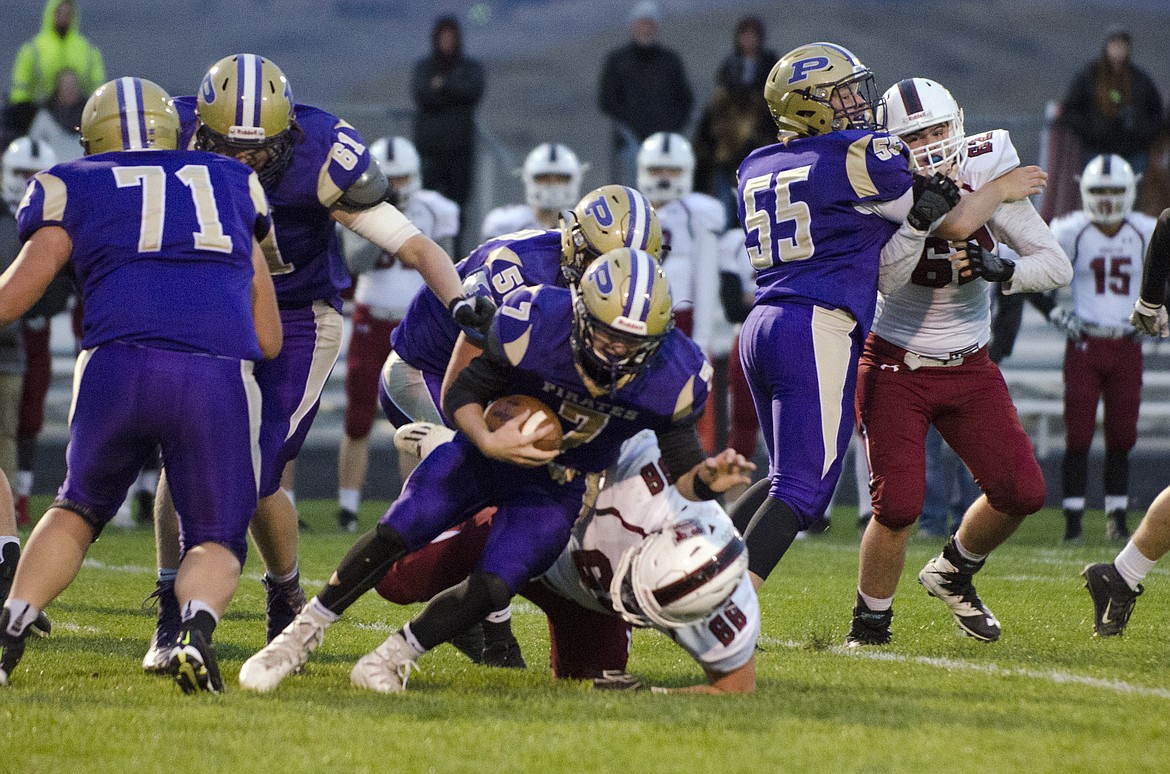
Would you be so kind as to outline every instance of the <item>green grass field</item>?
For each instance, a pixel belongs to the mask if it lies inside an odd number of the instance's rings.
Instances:
[[[239,593],[215,636],[228,693],[185,697],[169,680],[144,675],[138,666],[154,623],[139,605],[153,587],[153,542],[149,531],[110,531],[93,547],[78,581],[50,607],[54,637],[32,642],[8,689],[0,689],[0,772],[275,771],[598,772],[1049,772],[1164,771],[1170,754],[1170,647],[1166,638],[1170,596],[1167,568],[1154,568],[1125,637],[1104,641],[1091,638],[1091,605],[1078,574],[1086,562],[1111,559],[1117,549],[1104,545],[1102,517],[1087,517],[1085,547],[1059,547],[1060,515],[1046,510],[1031,519],[977,577],[977,586],[1004,626],[1003,639],[988,646],[960,636],[943,604],[927,596],[914,580],[918,569],[942,544],[914,539],[895,609],[894,644],[858,653],[841,649],[854,599],[857,537],[848,511],[840,508],[830,535],[796,543],[762,591],[763,631],[758,655],[759,692],[751,696],[717,697],[592,692],[583,684],[550,682],[547,633],[540,611],[522,600],[516,604],[515,628],[531,667],[523,672],[473,667],[449,645],[427,655],[403,696],[377,696],[349,687],[349,668],[412,613],[368,594],[329,633],[303,675],[290,677],[274,695],[251,695],[237,688],[236,675],[243,660],[264,644],[263,595],[255,556],[250,557]],[[354,538],[332,531],[333,503],[302,503],[303,516],[316,528],[302,540],[302,576],[309,594],[318,590]],[[701,670],[663,635],[638,632],[629,670],[654,684],[683,685],[701,680]],[[378,505],[363,508],[363,525],[372,524]]]

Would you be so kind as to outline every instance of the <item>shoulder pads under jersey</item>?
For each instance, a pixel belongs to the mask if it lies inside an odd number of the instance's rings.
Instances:
[[[384,200],[388,187],[388,182],[378,163],[370,163],[362,175],[349,186],[336,203],[347,209],[356,210],[367,209],[380,203]]]

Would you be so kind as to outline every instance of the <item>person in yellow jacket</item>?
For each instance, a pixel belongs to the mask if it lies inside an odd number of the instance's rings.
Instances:
[[[26,133],[37,111],[54,92],[60,72],[71,69],[77,76],[84,95],[88,95],[106,80],[102,56],[99,49],[80,33],[80,14],[76,0],[47,0],[43,14],[40,33],[20,46],[13,67],[8,101],[4,116],[4,128],[8,136],[18,136]]]

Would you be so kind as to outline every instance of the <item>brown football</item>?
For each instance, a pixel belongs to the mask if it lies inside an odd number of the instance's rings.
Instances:
[[[536,448],[548,451],[559,450],[563,435],[559,419],[549,406],[533,396],[521,394],[514,394],[498,398],[487,406],[484,416],[488,428],[494,431],[508,421],[526,411],[532,411],[521,427],[522,434],[532,434],[550,422],[553,430],[535,442]]]

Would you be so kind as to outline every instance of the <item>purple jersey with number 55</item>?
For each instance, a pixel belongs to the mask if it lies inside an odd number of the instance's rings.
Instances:
[[[846,309],[867,333],[874,317],[880,250],[900,225],[857,206],[900,198],[912,185],[907,152],[899,138],[862,130],[847,130],[765,146],[751,153],[739,168],[739,215],[745,231],[747,250],[757,273],[756,303],[776,302],[788,297],[800,297],[828,307]]]
[[[220,155],[197,151],[148,150],[105,153],[58,165],[35,176],[18,211],[18,228],[23,240],[45,226],[60,226],[72,240],[71,260],[84,303],[82,349],[90,349],[113,341],[248,360],[261,359],[251,306],[253,236],[262,238],[272,226],[265,199],[255,172],[240,162]]]
[[[306,307],[318,300],[325,300],[340,312],[341,306],[340,291],[350,286],[351,280],[341,252],[340,243],[330,209],[350,186],[362,176],[372,160],[360,134],[346,122],[320,109],[304,105],[295,105],[294,113],[292,160],[272,190],[266,190],[276,228],[276,240],[284,262],[292,266],[292,271],[272,276],[280,309]],[[199,123],[195,113],[196,97],[176,97],[174,101],[182,122],[181,147],[190,147]]]

